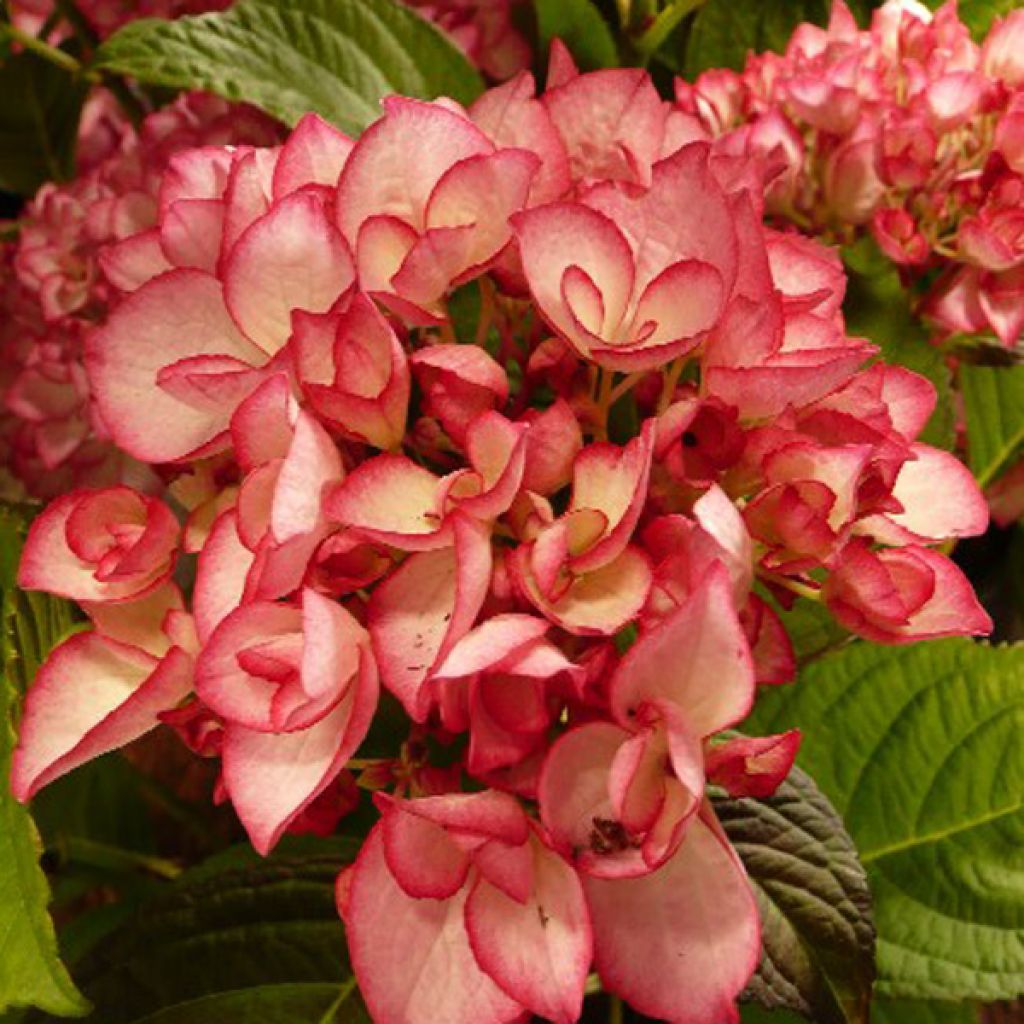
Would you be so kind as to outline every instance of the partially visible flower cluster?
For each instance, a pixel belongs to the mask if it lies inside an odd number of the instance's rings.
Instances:
[[[106,244],[131,235],[156,223],[161,175],[172,152],[201,145],[272,144],[281,133],[274,123],[257,111],[202,94],[188,94],[145,119],[138,133],[111,111],[101,93],[96,102],[105,105],[89,124],[103,139],[92,146],[94,135],[88,131],[82,136],[87,168],[69,183],[44,185],[17,222],[17,239],[0,247],[0,257],[5,265],[0,370],[0,435],[8,467],[30,496],[47,498],[84,484],[99,484],[125,480],[140,483],[153,474],[110,445],[106,428],[91,402],[83,361],[83,335],[104,316],[114,291],[100,270],[100,249]],[[113,151],[95,160],[96,151],[107,148]]]
[[[579,73],[557,44],[543,97],[525,72],[463,109],[451,101],[385,100],[384,115],[353,142],[310,114],[280,148],[204,147],[170,157],[153,226],[106,248],[102,268],[125,297],[87,340],[87,373],[99,413],[119,447],[166,478],[175,507],[124,486],[76,491],[53,502],[31,527],[19,583],[77,600],[93,622],[50,655],[28,696],[11,778],[20,800],[76,766],[166,721],[199,754],[221,758],[221,788],[261,853],[290,829],[331,830],[359,787],[372,790],[381,818],[337,888],[354,967],[373,1018],[386,1024],[577,1020],[592,963],[608,989],[657,1019],[704,1024],[736,1020],[734,1002],[759,960],[759,924],[751,887],[706,795],[708,779],[735,795],[768,795],[790,768],[800,736],[722,737],[750,711],[758,685],[790,681],[795,657],[778,610],[800,596],[821,601],[848,630],[882,643],[988,631],[990,624],[964,577],[936,546],[984,530],[988,511],[968,472],[951,456],[916,441],[935,401],[927,380],[872,360],[873,347],[846,334],[840,308],[846,279],[835,255],[814,241],[764,228],[757,162],[690,136],[691,119],[662,101],[643,70]],[[355,757],[377,713],[382,686],[409,718],[391,759]],[[179,562],[196,564],[188,602],[174,579]]]
[[[944,333],[992,334],[1011,348],[1024,331],[1024,11],[1017,10],[993,25],[982,47],[974,43],[952,0],[934,14],[915,0],[890,0],[874,12],[870,31],[860,31],[842,0],[835,0],[827,30],[806,23],[797,29],[783,54],[751,55],[741,75],[725,69],[705,72],[693,85],[678,83],[678,101],[709,135],[728,134],[730,152],[763,155],[773,176],[766,198],[768,212],[823,237],[848,242],[858,230],[869,229],[884,252],[911,277],[929,277],[922,312]]]
[[[402,0],[408,5],[446,31],[478,68],[494,81],[504,81],[529,67],[532,55],[528,41],[515,25],[515,11],[524,9],[523,0]]]

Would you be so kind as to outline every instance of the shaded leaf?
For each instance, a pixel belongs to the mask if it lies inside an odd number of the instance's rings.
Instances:
[[[264,985],[236,991],[221,993],[177,1005],[139,1020],[137,1024],[283,1024],[370,1024],[371,1020],[354,986],[319,983]]]
[[[589,0],[534,0],[540,38],[545,55],[553,38],[559,38],[569,49],[581,70],[586,71],[615,66],[618,62],[618,54],[614,39],[608,25],[595,5]]]
[[[88,84],[29,51],[0,58],[0,188],[30,197],[45,180],[66,180],[73,172],[78,123]]]
[[[350,977],[343,927],[335,909],[334,884],[339,870],[354,852],[354,846],[317,841],[320,854],[313,856],[276,855],[263,861],[250,850],[230,850],[182,877],[134,915],[128,924],[84,959],[77,976],[105,1024],[121,1024],[164,1012],[166,1020],[190,1020],[180,1005],[251,987],[322,983],[334,986],[335,994]]]
[[[866,879],[852,841],[835,811],[807,774],[796,768],[773,796],[764,800],[716,800],[716,812],[745,865],[755,887],[762,920],[763,960],[748,990],[748,995],[766,1008],[790,1009],[824,1024],[866,1024],[874,972],[874,931],[871,919],[871,901]]]

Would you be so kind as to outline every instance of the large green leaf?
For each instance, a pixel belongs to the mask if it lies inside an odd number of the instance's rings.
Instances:
[[[958,376],[966,415],[969,462],[976,478],[985,486],[992,481],[1024,444],[1024,366],[996,367],[965,364],[960,367]]]
[[[88,1004],[80,995],[59,959],[55,932],[46,909],[51,896],[38,859],[41,846],[29,812],[15,801],[9,791],[10,760],[15,741],[14,716],[25,677],[31,678],[37,662],[61,636],[60,625],[70,620],[58,601],[33,594],[31,600],[18,600],[10,589],[3,589],[2,617],[3,672],[0,676],[0,895],[0,1009],[32,1005],[61,1016],[79,1015],[88,1011]],[[19,550],[24,529],[24,520],[7,507],[0,509],[0,547],[8,552]],[[10,584],[9,567],[1,583]]]
[[[72,174],[79,115],[89,85],[29,51],[18,54],[0,58],[0,188],[29,197],[46,180],[65,180]]]
[[[879,992],[908,997],[988,1000],[1014,997],[1024,990],[1024,745],[1019,741],[1024,720],[1024,647],[994,647],[956,639],[898,648],[856,643],[809,666],[795,686],[764,691],[748,727],[757,732],[773,732],[797,726],[805,731],[800,760],[840,812],[857,845],[871,884],[878,932]]]
[[[808,775],[796,768],[773,796],[764,800],[716,800],[716,810],[755,887],[762,920],[763,958],[747,994],[763,1006],[798,1011],[823,1024],[866,1024],[874,974],[874,934],[868,885],[853,844],[836,812]]]
[[[379,100],[386,95],[397,94],[431,99],[442,94],[469,103],[483,87],[479,76],[455,45],[429,22],[392,0],[241,0],[228,11],[173,21],[141,20],[128,25],[98,48],[97,67],[149,84],[181,88],[197,88],[254,104],[292,125],[305,113],[313,110],[351,134],[357,133],[379,116]]]
[[[618,54],[614,39],[608,26],[595,5],[589,0],[534,0],[540,36],[545,52],[554,38],[560,38],[570,51],[581,69],[585,71],[614,66],[618,61]]]
[[[157,1020],[191,1020],[182,1004],[217,1006],[214,996],[258,986],[331,985],[336,993],[350,978],[344,934],[335,906],[334,885],[337,873],[353,852],[350,846],[318,841],[319,855],[278,855],[263,861],[250,852],[232,851],[187,874],[144,907],[122,929],[87,955],[76,974],[83,989],[95,1004],[102,1024],[124,1024],[157,1014]],[[320,998],[318,994],[306,989],[305,995],[281,992],[285,996]],[[355,996],[346,1012],[356,1013]],[[353,1015],[337,1018],[345,1021],[362,1019]],[[236,1020],[227,1010],[221,1020]]]

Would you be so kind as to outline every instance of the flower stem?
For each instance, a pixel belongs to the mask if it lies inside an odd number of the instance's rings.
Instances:
[[[624,1005],[622,999],[612,994],[609,998],[609,1012],[608,1016],[609,1024],[623,1024],[624,1020]]]
[[[62,50],[11,24],[2,24],[0,30],[12,40],[56,66],[74,75],[84,75],[91,80],[95,77],[92,73],[87,73],[81,63],[74,57]]]
[[[70,837],[58,844],[57,849],[59,854],[69,862],[93,868],[123,872],[142,872],[167,880],[174,880],[183,872],[179,865],[169,860],[142,854],[79,837]]]

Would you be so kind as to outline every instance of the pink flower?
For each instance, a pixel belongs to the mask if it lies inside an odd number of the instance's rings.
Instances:
[[[367,733],[377,702],[377,670],[366,632],[343,607],[311,590],[302,591],[301,607],[260,602],[245,605],[225,618],[204,645],[196,665],[196,689],[200,698],[225,721],[222,752],[225,788],[258,851],[266,854],[293,820],[332,783]]]
[[[709,148],[696,142],[654,166],[650,190],[635,194],[609,181],[588,191],[582,201],[538,207],[516,216],[515,222],[525,273],[535,300],[552,326],[585,358],[614,369],[630,371],[655,368],[696,347],[719,321],[737,275],[737,236],[727,197],[708,168]]]
[[[513,797],[491,791],[405,800],[377,797],[383,817],[368,838],[354,867],[339,881],[339,908],[346,922],[350,953],[361,991],[375,1019],[383,1024],[413,1024],[440,1019],[458,1024],[512,1021],[528,1011],[565,1024],[578,1020],[591,956],[590,924],[579,880],[567,863],[547,846],[540,829],[529,820]]]
[[[978,603],[970,584],[952,562],[930,549],[913,545],[874,552],[862,541],[852,541],[840,554],[836,567],[823,588],[823,596],[829,608],[843,625],[869,640],[882,643],[906,643],[942,636],[989,633],[992,628],[991,620]]]
[[[171,511],[160,501],[146,497],[124,486],[97,491],[75,491],[52,502],[33,524],[27,538],[18,577],[20,587],[43,590],[79,601],[126,601],[143,596],[168,578],[173,568],[180,531]]]
[[[51,652],[28,691],[11,768],[11,788],[17,800],[27,801],[42,787],[84,763],[129,743],[159,725],[161,714],[171,710],[191,691],[195,637],[178,588],[168,585],[122,606],[123,614],[109,615],[106,605],[87,606],[96,628],[74,634]]]

